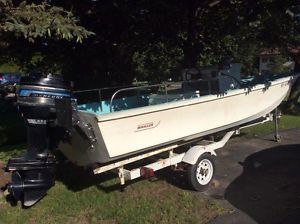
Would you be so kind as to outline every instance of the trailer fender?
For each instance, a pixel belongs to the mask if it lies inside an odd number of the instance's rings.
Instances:
[[[190,148],[185,155],[182,161],[191,165],[197,164],[196,163],[197,161],[200,156],[205,153],[209,153],[212,155],[216,156],[215,150],[220,148],[224,147],[224,146],[230,138],[236,131],[237,130],[232,130],[230,131],[229,131],[224,135],[222,139],[216,142],[213,142],[207,145],[196,145]]]
[[[183,158],[182,162],[184,162],[191,165],[197,164],[196,163],[199,157],[203,155],[204,153],[208,153],[214,156],[216,156],[216,154],[214,150],[207,147],[205,146],[198,145],[191,147],[186,153]]]

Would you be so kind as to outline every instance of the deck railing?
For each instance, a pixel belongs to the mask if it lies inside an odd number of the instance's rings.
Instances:
[[[76,94],[96,92],[100,103],[100,107],[101,111],[103,110],[101,102],[103,99],[103,92],[106,91],[110,92],[109,96],[104,98],[106,100],[109,102],[109,108],[110,112],[113,112],[113,108],[114,100],[118,98],[119,95],[128,92],[128,96],[130,91],[136,91],[135,96],[139,96],[141,91],[146,90],[154,94],[158,94],[165,97],[164,102],[169,102],[170,94],[175,94],[179,96],[180,95],[182,100],[184,98],[184,94],[191,93],[193,96],[190,97],[197,97],[200,95],[206,95],[216,93],[216,87],[212,83],[218,79],[214,79],[206,80],[199,79],[195,80],[180,82],[167,82],[160,84],[151,85],[135,86],[123,87],[125,86],[107,87],[96,89],[80,90],[74,91],[75,96]],[[204,90],[200,88],[200,83],[205,86]],[[115,92],[111,90],[117,89]],[[199,89],[198,87],[199,84]],[[177,100],[180,98],[176,99]]]
[[[152,88],[159,87],[159,88],[164,87],[165,92],[166,102],[168,102],[168,96],[167,85],[165,82],[164,84],[148,85],[147,86],[133,87],[125,88],[117,90],[112,96],[110,102],[110,112],[112,112],[113,102],[113,101],[117,94],[120,94],[118,93],[134,90],[139,90],[148,89]]]

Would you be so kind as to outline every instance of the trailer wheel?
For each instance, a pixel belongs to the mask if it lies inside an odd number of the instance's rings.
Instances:
[[[187,169],[187,174],[188,182],[190,183],[191,187],[197,191],[203,191],[207,189],[212,180],[214,176],[215,170],[215,157],[208,153],[205,153],[198,158],[197,162],[193,165],[189,165]]]

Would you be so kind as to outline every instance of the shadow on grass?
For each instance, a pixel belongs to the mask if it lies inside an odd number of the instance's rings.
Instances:
[[[259,152],[251,155],[242,163],[243,167],[243,173],[228,186],[225,193],[225,199],[227,200],[233,205],[247,214],[252,218],[259,223],[300,223],[300,175],[300,145],[286,145],[276,147]]]
[[[97,186],[98,189],[108,193],[114,191],[119,190],[123,190],[119,183],[117,183],[114,181],[117,176],[117,174],[111,172],[107,172],[100,174],[94,175],[92,169],[86,169],[82,167],[77,166],[72,163],[68,161],[58,163],[57,168],[57,174],[56,179],[66,185],[68,189],[76,192],[92,186]]]
[[[57,169],[57,180],[60,181],[67,186],[67,188],[73,191],[80,191],[84,189],[95,185],[98,189],[107,193],[114,191],[123,191],[128,186],[134,184],[139,181],[143,181],[143,177],[138,178],[134,180],[128,180],[124,186],[121,186],[119,181],[117,172],[106,172],[99,174],[94,175],[92,169],[85,169],[81,167],[77,166],[70,162],[66,161],[58,164]],[[156,172],[154,178],[148,178],[149,184],[152,182],[163,180],[174,186],[178,187],[182,189],[190,189],[189,185],[188,185],[186,180],[185,171],[181,170],[174,171],[170,168],[166,168]],[[135,164],[137,168],[137,166],[141,166],[141,164]]]

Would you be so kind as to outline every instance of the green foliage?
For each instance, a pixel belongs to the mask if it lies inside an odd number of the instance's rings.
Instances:
[[[297,55],[293,55],[287,50],[300,46],[300,24],[295,18],[298,2],[294,0],[281,1],[275,0],[249,1],[198,1],[194,0],[184,1],[150,1],[142,0],[137,2],[125,1],[37,1],[23,2],[19,4],[13,4],[11,0],[0,0],[0,47],[1,51],[0,60],[6,63],[13,58],[22,69],[28,71],[36,69],[54,72],[59,71],[65,73],[68,78],[74,80],[78,87],[84,88],[114,85],[130,84],[134,78],[150,80],[157,82],[165,79],[178,72],[183,68],[219,63],[222,58],[229,55],[236,62],[244,63],[243,72],[247,74],[257,73],[258,63],[257,57],[263,49],[278,47],[289,56],[296,59]],[[75,40],[80,41],[85,38],[92,35],[91,30],[96,34],[81,44],[57,41],[57,39]],[[14,38],[12,34],[25,37],[32,42],[25,41],[21,38]],[[36,55],[40,55],[39,60],[35,60]]]
[[[163,43],[156,43],[158,44],[148,46],[144,51],[136,51],[133,57],[133,62],[135,66],[136,80],[145,80],[150,81],[153,83],[159,83],[167,80],[174,77],[176,70],[179,70],[178,65],[183,58],[183,54],[182,50],[178,48],[174,48],[167,46]]]
[[[21,69],[16,64],[12,63],[6,63],[1,65],[0,66],[0,73],[3,72],[10,72],[15,73],[13,72],[17,73],[15,72],[20,72]]]
[[[289,68],[288,68],[282,65],[284,64],[284,63],[288,61],[288,59],[282,55],[277,55],[272,57],[270,63],[268,64],[268,68],[269,68],[271,72],[276,74],[277,73],[282,74],[280,73],[285,73],[289,72]]]
[[[10,32],[16,35],[21,35],[33,43],[36,38],[53,38],[71,40],[75,39],[76,41],[81,43],[83,39],[93,34],[92,32],[86,30],[84,27],[77,25],[78,21],[75,17],[71,11],[67,11],[60,7],[52,6],[46,2],[38,4],[33,3],[29,4],[25,1],[21,2],[19,5],[15,6],[12,1],[8,0],[2,0],[0,3],[2,16],[0,18],[0,32]]]

